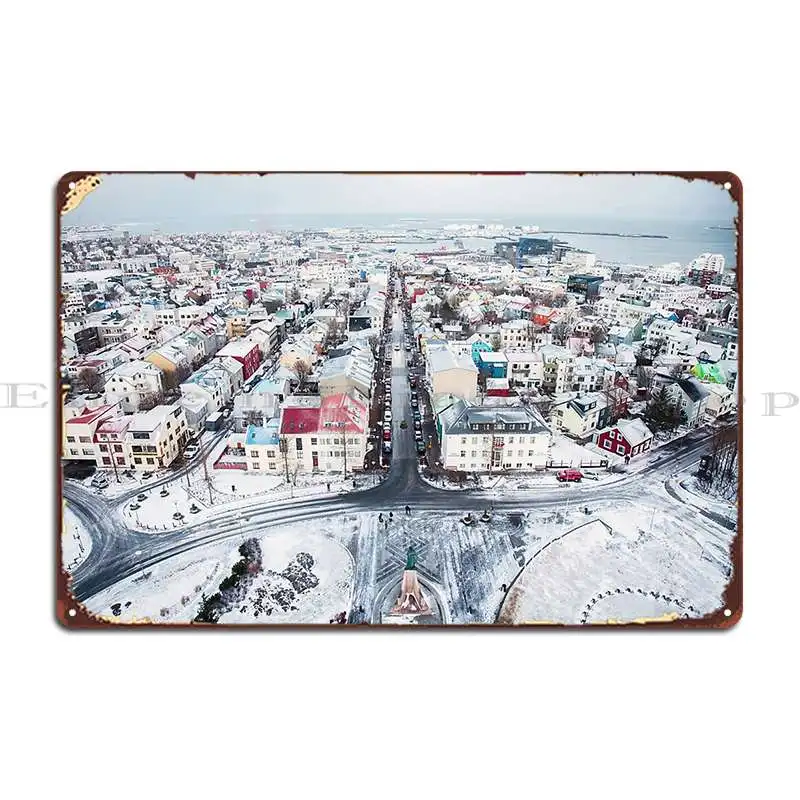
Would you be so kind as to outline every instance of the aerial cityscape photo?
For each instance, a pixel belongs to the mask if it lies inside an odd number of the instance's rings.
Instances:
[[[240,626],[617,625],[722,625],[740,613],[739,566],[739,341],[738,207],[727,183],[654,174],[138,174],[76,175],[59,210],[59,365],[62,383],[59,559],[62,571],[59,601],[78,625]]]

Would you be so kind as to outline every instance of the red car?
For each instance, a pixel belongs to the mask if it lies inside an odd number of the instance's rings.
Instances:
[[[391,431],[388,429],[384,429],[383,433],[383,437],[384,441],[391,441]]]
[[[561,482],[580,482],[583,477],[582,473],[576,469],[564,469],[556,474],[557,480]]]

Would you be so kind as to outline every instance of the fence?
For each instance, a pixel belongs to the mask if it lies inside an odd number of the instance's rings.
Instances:
[[[596,462],[590,461],[580,461],[576,464],[575,462],[567,462],[563,461],[559,462],[553,461],[549,461],[545,464],[548,469],[553,468],[583,468],[587,469],[598,468],[606,468],[609,463],[608,459],[602,459]]]

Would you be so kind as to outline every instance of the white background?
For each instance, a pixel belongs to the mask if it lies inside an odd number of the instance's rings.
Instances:
[[[52,391],[48,410],[0,410],[4,621],[3,723],[5,767],[0,776],[6,797],[116,798],[322,797],[660,797],[779,796],[793,784],[797,709],[796,632],[798,408],[764,418],[762,392],[800,392],[797,358],[798,182],[794,26],[778,15],[779,4],[692,3],[569,3],[413,4],[309,4],[217,5],[207,15],[197,3],[67,3],[6,9],[3,48],[2,248],[2,380],[53,383],[53,185],[63,171],[126,169],[727,169],[739,174],[745,185],[745,617],[726,634],[383,633],[325,634],[69,634],[53,623]]]

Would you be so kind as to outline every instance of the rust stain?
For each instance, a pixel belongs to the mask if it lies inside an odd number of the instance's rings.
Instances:
[[[61,215],[63,216],[78,207],[85,197],[97,188],[101,182],[101,178],[99,174],[91,174],[69,182],[67,188],[66,196],[61,206],[60,211]]]

